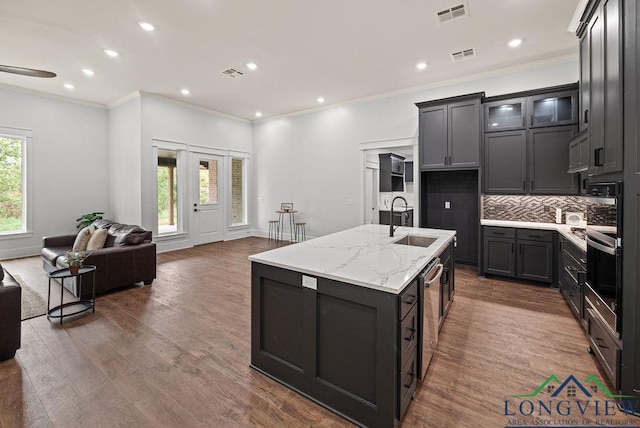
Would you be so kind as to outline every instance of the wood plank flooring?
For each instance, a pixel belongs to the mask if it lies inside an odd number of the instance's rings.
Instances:
[[[347,421],[249,368],[250,356],[250,263],[247,256],[274,247],[264,238],[249,238],[213,244],[158,255],[158,277],[151,286],[137,286],[98,297],[96,312],[67,321],[61,327],[42,316],[22,323],[22,347],[14,359],[0,363],[0,427],[152,426],[185,427],[211,426],[222,427],[262,426],[267,427],[352,426]],[[504,403],[511,395],[531,392],[552,373],[563,379],[572,374],[581,380],[591,373],[603,379],[594,358],[586,352],[587,344],[582,330],[556,289],[476,277],[475,271],[459,266],[456,272],[456,295],[425,383],[419,390],[402,425],[406,427],[450,427],[505,426]],[[3,261],[3,265],[46,296],[47,279],[38,257]],[[640,419],[617,415],[617,419],[640,425]]]

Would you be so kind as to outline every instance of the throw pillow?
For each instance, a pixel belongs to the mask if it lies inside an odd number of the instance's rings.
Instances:
[[[87,244],[86,249],[88,251],[99,249],[104,247],[105,242],[107,238],[107,234],[108,230],[106,229],[96,229],[92,234]]]
[[[76,238],[73,245],[72,250],[75,251],[85,251],[91,235],[96,228],[93,226],[88,226],[82,229],[81,229]]]

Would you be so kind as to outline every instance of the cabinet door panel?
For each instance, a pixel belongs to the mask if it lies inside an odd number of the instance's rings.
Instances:
[[[484,237],[483,259],[484,273],[495,274],[504,276],[515,277],[515,261],[514,254],[515,240],[511,239],[488,237]]]
[[[553,243],[530,241],[517,241],[518,251],[517,276],[519,278],[553,283]]]
[[[539,127],[565,125],[577,123],[577,92],[573,91],[565,91],[556,93],[546,94],[530,97],[529,102],[528,111],[530,112],[529,127]]]
[[[449,122],[448,126],[449,140],[449,167],[463,168],[466,167],[478,167],[480,159],[480,149],[479,100],[474,100],[469,102],[453,104],[449,106],[448,116]]]
[[[579,194],[578,179],[574,174],[567,173],[567,167],[570,163],[569,156],[569,142],[575,130],[575,126],[564,126],[539,129],[529,131],[529,160],[530,182],[530,193],[535,194]]]
[[[510,130],[525,129],[525,110],[526,106],[524,97],[523,98],[492,102],[484,104],[485,124],[485,132],[490,132]]]
[[[604,172],[616,172],[622,170],[622,114],[623,110],[622,103],[623,99],[622,94],[621,56],[620,13],[619,0],[605,0],[602,7],[602,21],[605,27],[603,32],[604,40],[604,147]]]
[[[526,155],[526,135],[525,131],[512,131],[506,132],[485,134],[484,163],[484,188],[486,193],[524,194],[527,188],[526,183],[527,174]]]
[[[580,41],[580,82],[579,105],[579,127],[580,131],[588,127],[589,119],[590,100],[589,96],[590,92],[590,51],[588,34],[585,34]]]
[[[421,169],[443,168],[446,166],[447,152],[447,106],[443,105],[420,110],[420,129],[419,133],[421,154]]]

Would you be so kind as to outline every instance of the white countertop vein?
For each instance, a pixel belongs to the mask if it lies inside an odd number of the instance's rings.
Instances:
[[[389,226],[381,225],[364,225],[347,230],[253,255],[248,258],[252,261],[300,272],[306,274],[331,279],[395,294],[400,293],[421,270],[453,240],[456,232],[447,230],[401,227],[397,228],[393,237],[389,237]],[[393,243],[408,234],[438,238],[430,247],[409,246]]]

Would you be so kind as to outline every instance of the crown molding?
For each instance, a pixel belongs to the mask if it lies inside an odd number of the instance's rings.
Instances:
[[[101,109],[106,109],[106,106],[101,104],[80,100],[59,95],[36,90],[21,87],[0,83],[0,89],[2,89],[34,96],[56,100],[89,107]]]

